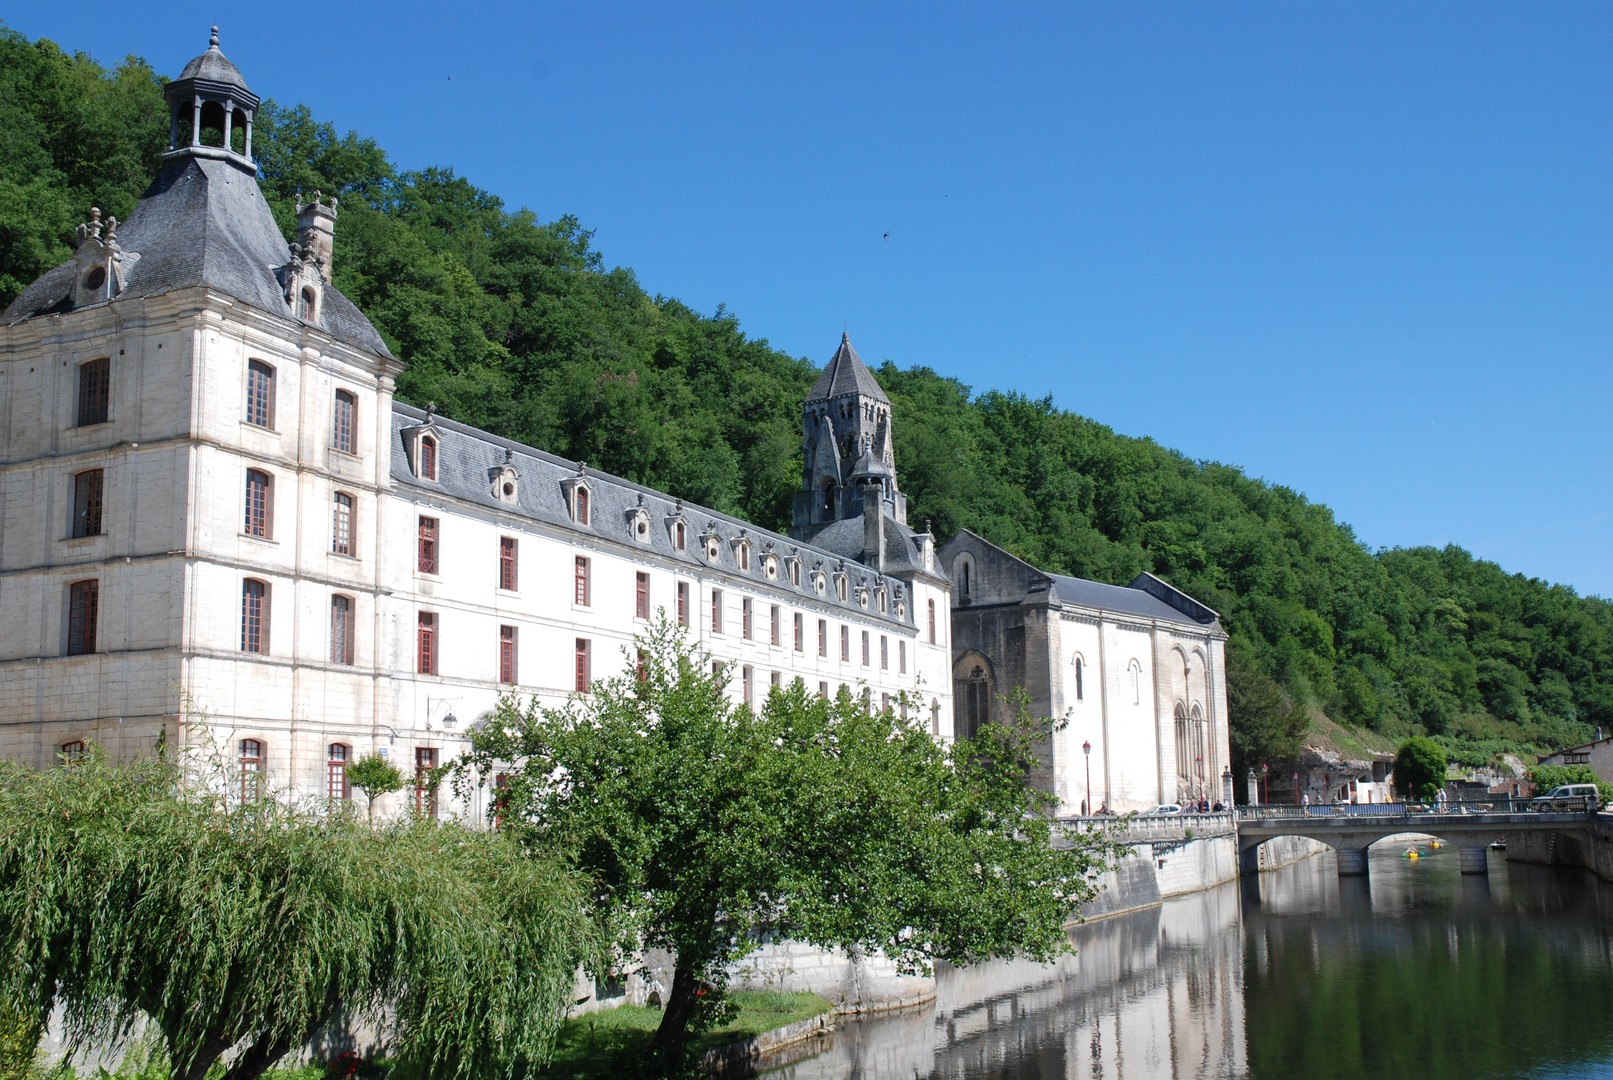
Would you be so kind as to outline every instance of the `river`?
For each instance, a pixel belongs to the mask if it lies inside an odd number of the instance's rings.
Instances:
[[[1584,872],[1511,864],[1492,851],[1487,875],[1460,875],[1456,849],[1422,846],[1419,859],[1405,858],[1405,843],[1375,846],[1366,877],[1338,878],[1332,854],[1146,910],[1083,925],[1071,931],[1076,953],[1051,966],[1011,962],[939,971],[935,1006],[896,1017],[843,1023],[816,1056],[766,1073],[773,1080],[1110,1080],[1205,1077],[1238,1080],[1410,1079],[1441,1080],[1613,1078],[1613,887]]]

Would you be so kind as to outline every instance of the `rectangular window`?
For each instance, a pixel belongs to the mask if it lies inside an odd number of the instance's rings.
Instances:
[[[770,645],[777,646],[781,645],[781,608],[777,605],[772,605],[770,616]]]
[[[840,658],[841,662],[850,662],[850,648],[849,627],[842,625],[840,628]]]
[[[799,653],[804,651],[804,616],[800,613],[795,613],[793,617],[793,640],[794,650]]]
[[[269,592],[267,583],[254,579],[245,579],[243,585],[241,651],[266,654],[268,638]]]
[[[742,637],[748,640],[753,638],[752,600],[748,597],[742,599]]]
[[[864,629],[861,633],[861,665],[867,668],[870,664],[870,632]]]
[[[574,664],[574,688],[576,692],[582,693],[587,691],[591,680],[590,644],[588,639],[578,637],[575,641]]]
[[[332,803],[348,801],[350,792],[347,775],[347,767],[351,752],[346,744],[329,744],[327,762],[327,797]]]
[[[679,625],[688,627],[690,622],[690,590],[688,582],[679,581],[676,587],[676,594],[677,620]]]
[[[262,796],[264,775],[263,766],[263,743],[258,739],[244,739],[239,741],[240,797],[243,804],[251,802]]]
[[[748,707],[754,708],[753,669],[751,665],[742,665],[742,701]]]
[[[635,616],[640,619],[646,619],[650,618],[649,574],[645,572],[637,572],[635,579]]]
[[[69,611],[67,651],[68,655],[93,654],[96,649],[98,618],[98,579],[90,579],[73,583],[69,587]]]
[[[888,670],[889,666],[889,660],[888,637],[885,635],[881,635],[880,642],[880,670]]]
[[[248,365],[245,408],[245,422],[252,425],[272,429],[274,420],[274,369],[260,360],[251,360]]]
[[[587,557],[577,556],[574,560],[574,604],[587,607],[590,603],[590,561]]]
[[[420,515],[418,522],[417,568],[420,573],[435,574],[439,573],[439,527],[437,518]]]
[[[352,598],[342,595],[334,595],[331,601],[330,658],[332,663],[350,665],[354,662],[354,615]]]
[[[332,553],[351,557],[354,551],[354,500],[352,495],[342,492],[338,492],[333,495],[332,522]]]
[[[818,685],[818,696],[824,699],[828,698],[828,681],[820,681]]]
[[[825,658],[828,656],[828,649],[827,626],[826,620],[818,619],[818,656]]]
[[[437,783],[434,773],[438,763],[437,749],[421,747],[415,750],[415,808],[417,813],[425,817],[435,819],[438,815]]]
[[[511,537],[499,537],[499,588],[508,591],[515,591],[517,587],[517,540]]]
[[[332,437],[332,447],[340,452],[354,453],[354,438],[357,402],[354,394],[345,390],[338,390],[335,395],[335,400]]]
[[[935,602],[932,598],[928,603],[928,640],[930,644],[936,644],[937,640],[936,635],[936,607]]]
[[[78,370],[78,393],[76,426],[88,426],[107,422],[109,416],[110,378],[110,358],[100,358],[81,364]]]
[[[776,688],[781,687],[781,674],[778,670],[771,671],[770,680],[771,687]]]
[[[711,632],[716,633],[722,633],[722,591],[714,588],[711,593]]]
[[[104,473],[98,468],[76,474],[74,478],[74,505],[71,534],[73,538],[96,536],[102,534],[102,520]]]
[[[246,535],[268,539],[272,534],[272,478],[265,472],[250,468],[246,474],[246,485],[243,529]]]
[[[898,644],[899,673],[905,674],[907,670],[907,653],[905,640],[901,640]]]
[[[500,629],[499,656],[499,682],[514,685],[517,681],[517,632],[514,626],[502,625]]]
[[[417,629],[417,673],[429,675],[437,673],[437,622],[435,613],[422,612],[418,614]]]

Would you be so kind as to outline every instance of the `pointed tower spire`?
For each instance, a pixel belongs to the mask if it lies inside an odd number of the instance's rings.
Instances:
[[[849,333],[844,332],[836,352],[814,384],[803,403],[803,485],[793,499],[792,532],[804,540],[834,522],[864,516],[866,506],[906,524],[906,499],[898,490],[890,437],[890,401],[849,341]]]

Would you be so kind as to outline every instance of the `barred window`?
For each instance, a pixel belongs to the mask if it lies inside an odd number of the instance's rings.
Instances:
[[[586,557],[578,556],[574,560],[574,604],[587,607],[590,603],[590,560]]]
[[[436,748],[418,747],[415,752],[415,810],[421,816],[434,819],[438,817],[438,799],[437,784],[433,775],[438,763]]]
[[[354,606],[352,597],[338,594],[331,598],[330,659],[332,663],[350,665],[354,663]]]
[[[439,573],[439,550],[438,519],[421,515],[418,519],[418,539],[417,568],[420,573],[435,574]]]
[[[417,673],[429,675],[437,673],[437,624],[435,612],[419,612],[417,622]]]
[[[268,641],[269,587],[265,582],[255,579],[244,579],[242,594],[241,639],[241,651],[266,654]]]
[[[260,470],[248,469],[246,475],[243,530],[246,535],[268,539],[272,536],[272,476]]]
[[[96,649],[98,617],[98,579],[91,579],[72,583],[69,587],[69,612],[67,650],[68,656],[94,653]]]
[[[76,426],[88,426],[107,422],[109,416],[110,378],[110,358],[99,358],[80,365],[78,369],[78,393]]]
[[[76,474],[74,478],[74,504],[71,534],[73,538],[96,536],[102,533],[104,474],[102,469],[94,469]]]
[[[511,537],[499,537],[499,588],[508,591],[515,591],[517,587],[517,540]]]
[[[356,396],[347,390],[337,390],[335,396],[332,438],[332,447],[340,452],[353,453],[357,402]]]
[[[336,492],[333,497],[332,520],[332,538],[331,549],[333,553],[350,557],[354,552],[354,499],[352,495],[342,492]]]
[[[499,655],[499,682],[507,684],[517,683],[517,632],[515,627],[503,624],[500,628]]]
[[[274,423],[274,394],[275,372],[272,367],[260,360],[251,360],[248,364],[245,407],[245,423],[271,429]]]
[[[347,773],[347,768],[351,755],[351,748],[345,744],[335,743],[329,745],[327,759],[327,799],[333,803],[344,802],[350,800],[350,789]]]
[[[575,641],[574,660],[574,688],[578,693],[587,692],[591,679],[590,644],[588,639],[578,637]]]

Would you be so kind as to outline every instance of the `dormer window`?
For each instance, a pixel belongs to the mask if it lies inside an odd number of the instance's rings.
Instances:
[[[507,455],[505,463],[489,470],[490,492],[494,498],[508,505],[517,505],[519,496],[520,473],[511,462],[513,455]]]
[[[639,543],[648,543],[650,539],[650,528],[649,513],[643,506],[641,501],[640,505],[628,511],[628,524],[630,536]]]
[[[573,493],[573,519],[577,524],[586,526],[591,524],[591,493],[586,485],[578,484]]]
[[[799,555],[786,556],[786,563],[791,584],[797,588],[801,587],[802,579],[802,567]]]
[[[685,551],[687,544],[687,523],[680,517],[671,521],[670,530],[673,549],[677,551]]]
[[[438,449],[438,441],[433,435],[421,435],[418,446],[418,458],[419,466],[417,471],[420,478],[435,481],[438,477],[437,455]]]
[[[304,286],[299,292],[297,313],[300,319],[311,322],[317,321],[317,294],[313,286]]]
[[[743,535],[731,541],[734,551],[735,565],[737,569],[749,571],[751,564],[751,542]]]
[[[865,585],[859,585],[855,591],[857,604],[864,609],[868,608],[869,590]]]
[[[837,573],[835,576],[835,590],[837,598],[844,603],[848,598],[848,593],[849,585],[847,577],[844,573]]]
[[[763,565],[764,573],[769,580],[776,580],[778,575],[778,557],[772,554],[768,554],[764,559]]]
[[[882,614],[888,613],[888,595],[884,586],[876,590],[877,604],[878,611]]]
[[[812,587],[816,594],[821,596],[825,593],[827,579],[825,574],[821,571],[814,571],[811,576]]]
[[[713,521],[708,523],[705,533],[701,534],[700,539],[706,559],[710,562],[714,563],[718,561],[720,556],[720,537],[717,531],[717,523]]]

